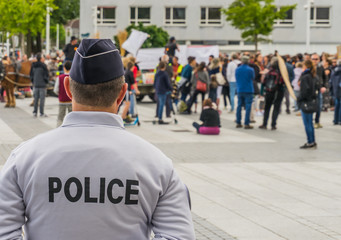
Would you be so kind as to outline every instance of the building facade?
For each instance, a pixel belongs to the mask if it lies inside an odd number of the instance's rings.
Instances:
[[[81,36],[108,38],[112,39],[119,31],[124,29],[132,23],[140,23],[155,25],[163,28],[181,44],[196,45],[218,45],[222,51],[228,52],[240,50],[254,50],[254,44],[242,41],[241,32],[230,25],[220,11],[221,8],[226,8],[234,0],[174,0],[170,1],[158,0],[81,0],[80,17],[80,32]],[[287,18],[276,22],[274,30],[270,38],[273,43],[260,44],[259,49],[265,54],[277,50],[283,53],[294,54],[300,52],[323,52],[336,53],[336,45],[341,45],[341,35],[338,31],[341,23],[341,1],[329,0],[315,0],[310,9],[310,43],[309,48],[306,47],[307,29],[307,0],[276,0],[275,2],[279,9],[282,5],[297,4],[296,9],[287,13]]]

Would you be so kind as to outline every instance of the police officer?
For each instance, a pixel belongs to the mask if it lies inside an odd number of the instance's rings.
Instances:
[[[22,225],[27,239],[43,240],[70,239],[74,240],[99,239],[150,239],[151,231],[155,234],[154,239],[182,239],[191,240],[195,239],[186,188],[174,170],[171,160],[151,144],[125,130],[122,119],[117,115],[117,110],[127,90],[127,85],[124,80],[124,70],[119,52],[110,39],[84,39],[76,52],[69,77],[65,78],[66,93],[72,98],[73,111],[67,115],[61,127],[38,136],[22,144],[13,151],[0,173],[0,239],[21,239]]]

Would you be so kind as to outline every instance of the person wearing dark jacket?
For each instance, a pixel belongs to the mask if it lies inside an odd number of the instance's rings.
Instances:
[[[308,104],[312,102],[317,96],[316,92],[318,91],[316,84],[316,71],[314,66],[311,60],[305,60],[303,66],[303,72],[301,76],[299,81],[300,85],[300,92],[299,96],[297,100],[299,106],[303,104]],[[315,141],[315,138],[313,122],[313,113],[304,112],[302,109],[301,113],[307,137],[307,143],[300,147],[300,149],[316,149],[317,145]]]
[[[78,47],[79,46],[78,41],[76,37],[72,36],[71,39],[70,43],[67,44],[63,50],[63,52],[65,56],[65,61],[70,60],[68,61],[73,61],[74,55]]]
[[[159,103],[159,107],[158,116],[159,120],[158,123],[161,124],[167,124],[162,120],[163,110],[163,109],[165,105],[167,97],[171,92],[172,88],[170,80],[168,75],[166,71],[166,63],[162,61],[161,61],[159,65],[159,71],[156,73],[155,78],[154,85],[155,91],[158,97]]]
[[[34,105],[34,109],[33,114],[35,118],[37,116],[38,106],[39,98],[40,100],[40,109],[39,109],[41,118],[42,117],[47,117],[47,116],[44,112],[44,108],[46,92],[46,87],[48,82],[49,76],[47,67],[41,60],[42,56],[39,52],[36,57],[37,61],[33,63],[31,69],[30,74],[30,78],[33,84]]]
[[[336,68],[333,71],[330,80],[330,91],[333,97],[335,105],[334,114],[334,121],[333,119],[334,125],[341,125],[341,60],[338,60],[338,64]]]
[[[284,85],[284,81],[280,73],[278,65],[278,57],[272,57],[270,64],[270,70],[266,75],[263,83],[265,91],[265,107],[263,119],[263,124],[258,128],[266,130],[272,104],[274,106],[273,109],[272,115],[271,130],[277,130],[277,119],[280,112],[280,109],[284,95],[285,89]]]
[[[181,101],[182,101],[186,102],[187,96],[190,94],[191,86],[190,82],[192,75],[193,68],[196,66],[196,62],[195,57],[190,56],[189,58],[188,56],[188,64],[184,67],[182,72],[181,74],[181,78],[179,82],[178,86],[181,92]]]

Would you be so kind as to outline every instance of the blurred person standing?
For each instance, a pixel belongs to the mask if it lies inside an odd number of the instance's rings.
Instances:
[[[293,66],[287,61],[288,57],[289,56],[284,56],[282,57],[285,62],[286,67],[287,69],[290,82],[291,84],[295,77],[294,70]],[[286,113],[289,114],[291,113],[290,108],[290,99],[289,92],[286,86],[285,85],[285,90],[284,94],[285,100],[286,109]]]
[[[163,116],[163,109],[166,103],[167,95],[170,95],[172,88],[169,77],[166,71],[166,63],[162,61],[159,64],[159,71],[156,73],[155,78],[154,84],[155,92],[157,95],[159,103],[158,112],[158,123],[161,124],[168,124],[162,120]]]
[[[311,60],[305,60],[303,64],[303,72],[301,76],[299,81],[300,87],[300,93],[297,101],[301,109],[302,119],[304,124],[307,137],[307,142],[299,148],[301,149],[316,149],[317,145],[315,141],[315,136],[313,124],[313,112],[317,111],[318,107],[317,95],[318,89],[317,90],[316,72],[316,68]],[[314,103],[315,100],[315,105]]]
[[[334,70],[331,75],[330,84],[330,91],[332,95],[334,102],[335,107],[334,108],[334,119],[333,121],[334,125],[341,125],[341,59],[339,59],[338,62],[337,66]]]
[[[271,59],[269,72],[265,76],[263,83],[265,92],[265,107],[263,119],[263,124],[258,128],[263,129],[267,129],[267,125],[270,112],[272,105],[274,105],[273,109],[272,116],[271,130],[277,130],[277,119],[280,112],[280,109],[284,95],[285,88],[284,85],[284,81],[280,73],[278,62],[278,57],[272,57]]]
[[[67,60],[72,62],[77,49],[79,47],[78,40],[75,36],[72,36],[71,39],[70,43],[69,43],[64,47],[63,52],[65,56],[65,57],[64,61],[68,61]]]
[[[251,107],[253,99],[254,89],[253,83],[255,76],[254,70],[249,65],[249,56],[242,56],[241,60],[242,64],[237,68],[235,73],[237,88],[238,100],[238,104],[236,116],[236,124],[237,122],[236,128],[241,128],[244,126],[241,124],[242,116],[242,107],[245,107],[246,113],[245,112],[244,127],[246,129],[253,129],[253,126],[250,125],[250,119]]]
[[[177,45],[175,37],[171,37],[169,40],[169,41],[165,47],[165,55],[166,53],[169,57],[170,63],[172,63],[172,60],[175,55],[175,52],[176,50],[180,52],[180,50],[178,44]]]
[[[197,68],[194,71],[192,75],[191,82],[191,87],[192,85],[191,92],[191,97],[187,104],[187,108],[186,112],[190,114],[192,105],[196,99],[199,94],[201,94],[202,99],[201,103],[203,108],[203,104],[205,97],[205,95],[208,90],[209,85],[210,81],[209,80],[209,76],[205,68],[206,67],[206,63],[205,62],[201,62]]]
[[[43,63],[43,59],[41,54],[39,52],[36,56],[37,61],[32,63],[32,66],[30,72],[30,78],[32,82],[33,86],[34,105],[33,116],[37,118],[38,108],[38,101],[39,103],[40,101],[39,106],[40,117],[47,117],[47,116],[44,112],[45,101],[46,93],[46,88],[49,80],[49,76],[47,66]]]
[[[294,72],[295,76],[294,80],[292,82],[293,89],[296,97],[296,99],[300,96],[299,95],[300,91],[299,80],[302,74],[303,70],[303,63],[301,62],[297,62],[295,66]],[[299,107],[297,101],[298,100],[295,100],[295,110],[293,111],[297,112],[299,111]]]
[[[314,128],[316,129],[321,128],[323,127],[321,123],[320,124],[321,113],[323,105],[323,94],[326,90],[326,77],[323,65],[321,64],[320,63],[320,58],[318,54],[314,53],[311,57],[311,61],[313,62],[314,66],[316,69],[316,76],[318,92],[318,102],[319,102],[318,106],[319,106],[317,111],[315,115],[315,121]]]
[[[69,114],[72,110],[72,102],[68,95],[67,94],[64,85],[64,81],[65,77],[69,77],[69,73],[71,68],[71,61],[66,61],[64,64],[64,73],[58,77],[57,81],[55,81],[54,89],[54,93],[58,96],[59,102],[59,111],[57,121],[57,127],[59,127],[62,123],[66,114],[67,110]]]
[[[190,82],[192,75],[193,70],[196,66],[196,61],[195,57],[189,56],[187,60],[188,60],[188,64],[184,67],[182,72],[181,75],[181,80],[179,81],[179,85],[178,85],[181,92],[181,101],[187,102],[186,101],[187,97],[190,93],[191,87],[191,82]]]
[[[228,64],[226,76],[227,76],[227,81],[229,82],[230,90],[230,100],[231,106],[230,113],[232,113],[234,112],[235,104],[235,96],[237,87],[235,73],[237,68],[240,64],[241,63],[238,59],[238,54],[236,53],[232,53],[232,61]]]

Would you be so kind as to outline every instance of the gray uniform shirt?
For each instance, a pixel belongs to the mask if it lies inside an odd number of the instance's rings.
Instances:
[[[72,112],[67,115],[61,127],[38,136],[22,144],[13,151],[0,173],[0,240],[11,239],[21,239],[21,228],[24,224],[25,239],[40,240],[70,239],[74,240],[99,239],[135,239],[150,239],[151,230],[155,233],[155,239],[179,239],[190,240],[195,239],[193,225],[185,186],[180,180],[173,168],[171,160],[155,147],[142,139],[124,130],[122,119],[118,115],[101,112]]]

